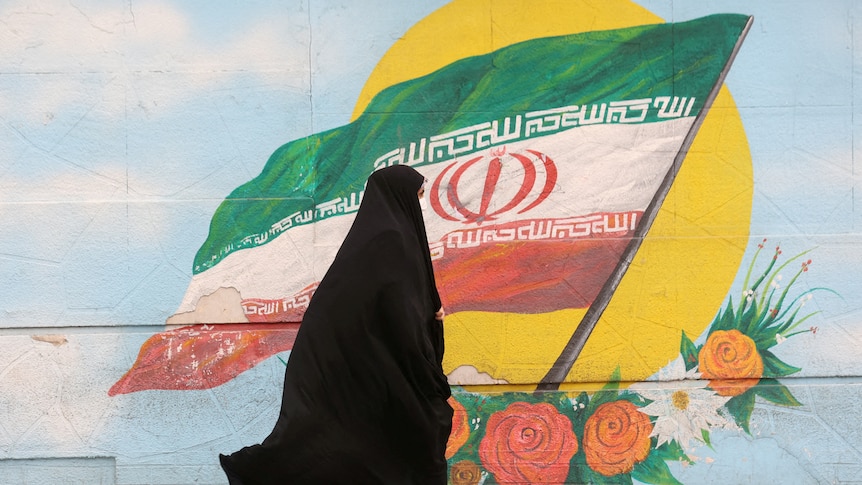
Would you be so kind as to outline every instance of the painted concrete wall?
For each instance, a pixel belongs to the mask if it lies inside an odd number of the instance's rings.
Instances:
[[[653,225],[559,391],[533,393],[581,320],[586,308],[559,307],[539,312],[485,309],[449,313],[445,366],[454,390],[455,426],[448,451],[454,484],[557,481],[681,483],[862,483],[862,438],[859,430],[860,366],[862,261],[853,249],[860,243],[856,168],[860,5],[852,0],[785,1],[450,2],[255,2],[229,6],[207,2],[64,2],[23,0],[0,3],[0,314],[0,483],[225,484],[216,456],[262,440],[270,431],[278,411],[282,375],[296,329],[295,314],[263,319],[262,305],[291,300],[301,309],[301,294],[248,295],[229,282],[265,276],[228,270],[214,292],[193,289],[207,271],[195,267],[219,206],[235,189],[257,176],[280,145],[350,124],[381,89],[428,73],[470,55],[484,54],[523,40],[664,22],[682,22],[718,13],[752,14],[754,21]],[[548,435],[550,444],[526,458],[530,442],[510,437]],[[312,240],[318,255],[340,242],[335,232]],[[313,274],[325,272],[325,258],[314,265]]]

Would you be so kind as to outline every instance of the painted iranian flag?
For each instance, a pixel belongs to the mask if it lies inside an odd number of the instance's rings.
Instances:
[[[173,321],[220,323],[200,316],[202,302],[226,287],[237,291],[244,316],[252,323],[299,322],[317,285],[331,263],[358,210],[366,179],[376,169],[395,164],[410,164],[428,178],[425,219],[438,285],[447,313],[468,310],[492,312],[539,313],[568,308],[590,308],[611,295],[657,211],[749,25],[749,16],[724,14],[688,21],[530,40],[481,56],[463,59],[429,75],[388,88],[376,96],[363,114],[349,125],[285,144],[273,154],[260,175],[232,192],[213,215],[209,236],[195,257],[193,277]]]
[[[274,153],[260,176],[235,190],[214,214],[209,236],[194,260],[194,276],[177,313],[192,311],[200,298],[226,286],[239,290],[246,315],[253,321],[299,321],[312,291],[333,259],[360,203],[364,182],[373,170],[392,164],[409,164],[428,178],[431,208],[425,215],[442,298],[449,312],[464,310],[533,313],[589,306],[607,279],[677,157],[716,88],[749,18],[741,15],[717,15],[683,23],[655,25],[527,41],[483,56],[465,59],[422,78],[391,87],[376,97],[363,115],[350,125],[289,143]]]

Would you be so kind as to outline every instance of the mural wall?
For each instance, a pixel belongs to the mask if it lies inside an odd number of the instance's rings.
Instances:
[[[446,452],[452,484],[563,483],[828,483],[862,481],[862,442],[858,433],[862,334],[856,199],[855,141],[860,6],[851,0],[768,2],[640,0],[537,2],[454,0],[407,5],[397,2],[265,2],[233,6],[171,2],[21,2],[0,4],[0,228],[0,470],[0,484],[71,483],[135,484],[226,483],[216,457],[265,438],[278,415],[282,377],[304,310],[351,223],[369,173],[386,165],[409,163],[428,178],[426,222],[440,293],[447,309],[445,370],[453,387],[454,426]]]

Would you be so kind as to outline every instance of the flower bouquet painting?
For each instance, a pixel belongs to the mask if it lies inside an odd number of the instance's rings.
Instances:
[[[765,269],[755,275],[755,268],[766,242],[765,238],[758,246],[744,280],[742,295],[736,304],[731,296],[704,333],[701,345],[681,333],[680,355],[648,381],[621,388],[619,369],[611,375],[607,385],[595,393],[554,392],[481,394],[458,389],[449,401],[454,410],[453,427],[446,451],[452,485],[551,483],[619,484],[624,483],[678,484],[667,463],[674,462],[696,464],[690,453],[695,446],[710,445],[710,432],[722,428],[750,434],[749,424],[757,397],[766,402],[784,406],[802,405],[779,380],[802,370],[779,359],[771,349],[791,337],[805,333],[816,334],[817,328],[802,325],[817,312],[803,313],[803,307],[814,291],[832,291],[821,287],[791,294],[794,285],[812,265],[805,252],[780,263],[781,249],[777,246]],[[796,261],[798,265],[788,283],[782,287],[780,274]]]

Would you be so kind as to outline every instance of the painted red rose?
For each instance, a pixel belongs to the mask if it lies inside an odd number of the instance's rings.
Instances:
[[[648,416],[640,412],[634,404],[625,400],[618,400],[600,405],[592,415],[588,418],[584,428],[583,446],[587,464],[594,471],[602,475],[611,476],[632,471],[635,464],[646,459],[651,449],[651,434],[653,427]]]
[[[479,450],[480,459],[485,468],[492,473],[500,484],[549,483],[563,483],[569,473],[570,461],[578,449],[577,438],[572,429],[572,422],[556,408],[548,403],[531,404],[522,402],[517,402],[510,405],[504,410],[492,414],[488,420],[485,435],[480,443]]]
[[[699,354],[699,369],[704,379],[710,379],[709,385],[718,394],[724,396],[736,396],[742,394],[758,383],[763,374],[764,367],[762,358],[753,339],[735,329],[725,331],[718,330],[711,333]]]
[[[454,397],[449,397],[448,402],[453,409],[452,428],[447,444],[445,452],[445,457],[449,459],[466,443],[470,432],[467,413],[465,409]]]
[[[450,471],[450,485],[477,485],[481,478],[481,470],[478,465],[471,461],[465,460],[453,464]]]

